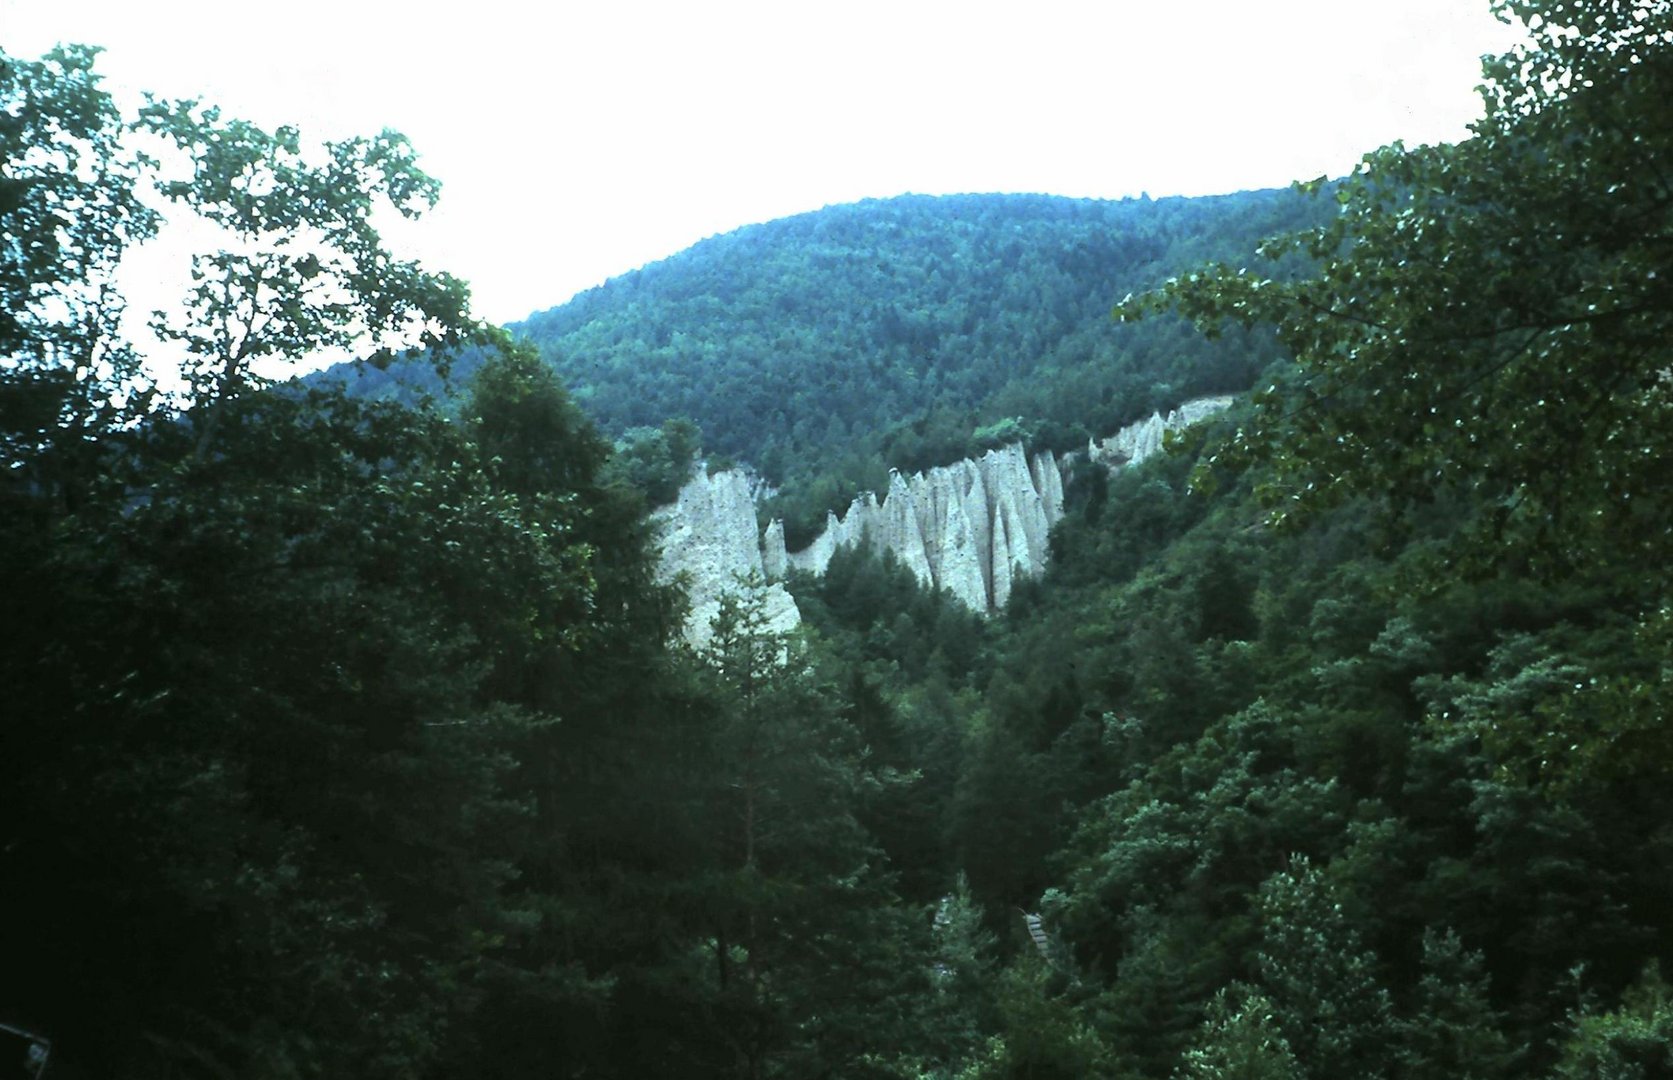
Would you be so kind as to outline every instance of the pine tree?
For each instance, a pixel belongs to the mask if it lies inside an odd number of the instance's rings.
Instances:
[[[716,862],[715,889],[706,904],[714,919],[710,947],[716,1005],[728,1015],[726,1029],[740,1077],[862,1075],[891,1055],[908,1054],[923,1038],[914,1017],[929,993],[928,927],[920,915],[897,901],[881,852],[859,821],[862,798],[878,781],[865,766],[863,748],[833,689],[817,681],[803,645],[769,628],[758,581],[723,599],[704,658],[712,673],[719,718],[714,741],[715,785],[712,850]]]
[[[1385,1075],[1393,1032],[1390,1000],[1377,976],[1375,956],[1366,950],[1330,884],[1304,857],[1296,856],[1289,868],[1273,876],[1260,888],[1259,907],[1262,936],[1258,957],[1261,985],[1274,1006],[1279,1026],[1309,1076],[1321,1080],[1350,1076],[1368,1078]]]
[[[1491,1003],[1482,954],[1465,950],[1457,934],[1449,929],[1442,934],[1429,927],[1423,935],[1423,972],[1418,985],[1418,996],[1414,1015],[1397,1023],[1400,1066],[1403,1074],[1414,1077],[1437,1076],[1491,1080],[1506,1075],[1512,1060],[1510,1047],[1500,1028],[1502,1021]]]
[[[1195,1044],[1184,1056],[1181,1066],[1175,1074],[1176,1080],[1301,1080],[1305,1075],[1278,1024],[1272,1002],[1259,993],[1242,985],[1219,992],[1210,1004]]]

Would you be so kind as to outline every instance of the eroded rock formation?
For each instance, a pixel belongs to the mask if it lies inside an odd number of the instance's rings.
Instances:
[[[945,588],[973,610],[987,612],[1004,605],[1016,578],[1037,574],[1045,562],[1049,530],[1062,515],[1062,475],[1055,457],[1047,451],[1028,459],[1019,443],[983,455],[909,476],[892,471],[889,490],[880,502],[872,492],[857,497],[842,515],[828,514],[826,528],[810,546],[800,552],[785,552],[782,527],[775,522],[763,536],[763,563],[771,577],[790,568],[823,574],[836,550],[865,544],[880,553],[888,552],[927,586]]]
[[[1180,430],[1230,406],[1234,398],[1226,396],[1195,399],[1184,403],[1167,414],[1153,413],[1149,419],[1127,426],[1108,438],[1089,442],[1088,454],[1090,461],[1114,468],[1136,463],[1161,450],[1166,432]]]
[[[686,639],[700,648],[710,641],[712,623],[724,595],[741,589],[748,580],[766,581],[757,526],[755,487],[749,474],[737,469],[716,472],[711,476],[700,462],[674,503],[657,509],[651,517],[662,539],[658,578],[665,583],[684,578],[691,605],[685,630]],[[799,611],[782,583],[764,584],[764,601],[769,631],[786,633],[800,624]]]
[[[766,603],[774,629],[788,630],[799,624],[799,612],[780,582],[792,569],[823,573],[837,550],[866,544],[879,553],[889,553],[927,586],[946,589],[971,609],[986,613],[1005,606],[1017,581],[1041,573],[1047,558],[1049,532],[1063,514],[1064,466],[1048,451],[1029,457],[1018,443],[970,459],[906,476],[895,470],[882,501],[869,491],[856,498],[843,514],[828,513],[824,530],[805,550],[787,552],[782,523],[775,521],[758,534],[755,481],[746,471],[734,469],[710,474],[699,466],[675,503],[656,512],[663,536],[662,576],[665,581],[684,573],[691,593],[692,613],[686,636],[696,644],[705,642],[721,596],[752,574],[766,581]],[[1161,450],[1164,433],[1182,428],[1229,406],[1230,397],[1189,401],[1165,416],[1158,414],[1088,446],[1087,461],[1113,469],[1132,465]]]

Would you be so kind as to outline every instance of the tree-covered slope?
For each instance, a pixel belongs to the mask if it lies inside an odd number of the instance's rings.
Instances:
[[[1485,66],[1486,115],[1464,144],[1371,153],[1290,245],[1314,264],[1242,272],[1229,224],[1196,248],[1227,259],[1124,306],[1125,328],[1096,299],[1038,376],[929,396],[896,427],[848,424],[852,452],[928,453],[954,425],[1053,419],[1005,396],[1133,372],[1138,336],[1247,320],[1287,346],[1253,393],[1161,455],[1115,474],[1081,466],[1044,575],[1016,586],[1002,615],[983,619],[871,552],[839,551],[823,577],[791,575],[805,630],[776,636],[748,597],[723,607],[703,652],[675,643],[680,590],[657,585],[644,502],[608,470],[655,472],[650,439],[614,458],[535,349],[480,332],[450,279],[352,272],[372,312],[411,300],[424,325],[496,347],[450,410],[268,386],[245,366],[257,354],[301,361],[333,328],[311,281],[352,267],[358,242],[323,269],[297,254],[298,178],[317,175],[287,137],[167,108],[152,114],[195,156],[196,185],[152,176],[82,47],[1,66],[1,141],[0,270],[0,747],[0,1059],[51,1054],[45,1076],[783,1080],[1342,1080],[1646,1080],[1673,1075],[1673,663],[1673,490],[1661,465],[1673,450],[1673,112],[1673,0],[1495,0],[1529,30],[1528,44]],[[151,231],[143,200],[172,190],[249,227],[198,261],[214,289],[174,311],[177,338],[209,345],[173,371],[171,401],[119,336],[116,267]],[[295,286],[274,337],[213,338],[227,313],[260,313],[276,284]],[[1074,335],[1114,342],[1110,372],[1050,361]],[[583,306],[667,273],[683,256],[577,301],[571,335],[604,331]],[[372,149],[410,186],[429,187],[389,138],[343,145],[338,162]],[[832,357],[829,392],[879,384],[859,351]],[[810,287],[805,327],[844,326],[836,299]],[[690,452],[696,429],[655,414],[663,451]],[[1264,197],[1173,204],[1238,220]],[[1058,317],[1019,291],[1017,327]],[[701,306],[715,284],[651,304]],[[744,258],[715,279],[754,281]]]
[[[540,344],[594,415],[612,430],[688,415],[703,427],[716,451],[754,456],[779,445],[793,458],[908,420],[947,411],[971,411],[987,422],[1012,414],[1113,429],[1177,382],[1204,390],[1246,385],[1247,369],[1235,349],[1207,349],[1167,330],[1123,334],[1107,318],[1113,301],[1205,256],[1246,259],[1260,237],[1300,215],[1300,201],[1287,192],[1264,192],[1207,200],[1101,202],[1037,196],[908,197],[836,207],[718,237],[531,319],[518,328]]]
[[[1205,259],[1251,262],[1259,238],[1311,223],[1324,208],[1289,191],[1263,191],[1214,198],[1104,201],[1029,195],[910,196],[838,206],[717,236],[583,294],[511,328],[536,343],[595,421],[615,436],[682,416],[699,424],[707,452],[745,459],[795,490],[836,472],[855,484],[879,477],[884,465],[917,468],[961,457],[997,432],[1064,446],[1195,394],[1244,389],[1277,351],[1270,337],[1240,332],[1211,343],[1172,320],[1122,327],[1109,318],[1113,304]],[[382,395],[425,383],[416,368],[361,375],[361,391]]]
[[[953,700],[971,716],[955,757],[923,738],[923,775],[939,780],[947,858],[988,913],[1007,912],[1015,945],[1010,970],[991,982],[999,1034],[962,1078],[1080,1077],[1519,1078],[1566,1080],[1667,1076],[1673,1060],[1673,921],[1669,917],[1673,656],[1673,493],[1665,466],[1673,424],[1673,293],[1667,285],[1673,222],[1673,127],[1660,106],[1673,88],[1673,3],[1500,2],[1496,10],[1525,23],[1529,43],[1485,66],[1487,114],[1463,144],[1371,153],[1337,191],[1342,212],[1321,228],[1266,248],[1311,252],[1317,272],[1290,280],[1206,267],[1123,312],[1183,311],[1211,331],[1229,317],[1275,326],[1293,356],[1262,391],[1186,439],[1180,454],[1073,490],[1050,570],[983,629],[980,658],[916,678],[900,641],[946,639],[868,604],[865,577],[802,584],[812,617],[882,682],[910,676],[892,695],[904,729],[935,700]],[[1023,940],[1017,908],[1037,913],[1044,949]]]

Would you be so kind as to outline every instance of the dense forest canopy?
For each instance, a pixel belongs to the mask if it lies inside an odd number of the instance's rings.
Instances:
[[[886,488],[888,467],[910,471],[951,462],[1003,441],[1021,440],[1056,451],[1069,450],[1192,396],[1245,390],[1280,351],[1269,333],[1234,332],[1230,340],[1209,342],[1175,319],[1122,327],[1108,317],[1113,300],[1209,259],[1254,261],[1260,239],[1315,223],[1327,208],[1285,189],[1212,198],[1106,201],[1027,195],[906,196],[830,208],[721,235],[603,285],[509,329],[537,346],[602,429],[633,447],[673,417],[694,422],[708,455],[749,463],[785,492],[776,509],[789,516],[793,535],[847,504],[857,490]],[[360,374],[355,391],[383,397],[438,385],[423,367]]]
[[[1003,195],[907,197],[834,207],[717,237],[516,326],[551,356],[581,402],[611,431],[687,415],[702,427],[715,452],[799,464],[851,448],[878,431],[955,415],[968,430],[1012,416],[1106,433],[1182,395],[1245,388],[1252,373],[1247,349],[1217,349],[1159,327],[1123,330],[1107,320],[1111,296],[1157,284],[1170,273],[1210,257],[1251,259],[1260,238],[1298,226],[1313,207],[1292,192],[1276,191],[1203,199],[1102,201]],[[899,433],[884,455],[902,469],[945,463],[951,447],[913,447]]]
[[[615,390],[566,391],[547,352],[476,323],[461,282],[395,261],[367,223],[378,207],[422,213],[435,192],[398,135],[321,146],[183,102],[120,113],[81,47],[0,63],[0,608],[7,782],[0,784],[0,1053],[54,1076],[899,1078],[949,1080],[1294,1078],[1636,1080],[1673,1075],[1673,788],[1672,497],[1665,477],[1673,339],[1673,4],[1665,0],[1498,0],[1529,43],[1484,67],[1484,118],[1459,145],[1376,150],[1340,184],[1170,208],[1176,220],[1284,206],[1263,259],[1248,260],[1182,227],[1176,240],[1220,265],[1149,269],[1073,318],[1030,290],[974,299],[1046,351],[1023,359],[1039,389],[1125,377],[1118,357],[1052,352],[1112,332],[1108,309],[1172,339],[1193,323],[1260,379],[1258,392],[1143,466],[1073,482],[1046,576],[1017,585],[1002,616],[978,617],[890,561],[844,550],[823,577],[792,577],[805,631],[770,635],[748,590],[724,607],[701,654],[674,643],[683,597],[656,582],[641,482],[704,440],[757,460],[773,431],[696,427],[695,408],[626,417],[606,436],[585,415]],[[144,358],[122,336],[114,268],[169,215],[192,212],[225,227],[191,294],[158,319],[177,351]],[[329,345],[459,360],[448,405],[265,380],[256,358],[298,363]],[[672,259],[542,316],[576,336],[628,325],[582,308],[663,277],[674,310],[735,305],[753,279],[724,262],[698,284]],[[863,347],[831,298],[831,326],[784,323],[881,387],[915,372],[909,340]],[[896,392],[901,417],[855,413],[847,435],[879,453],[942,414],[993,424],[985,404]],[[914,246],[936,232],[937,202],[905,199],[792,220],[784,232],[925,216]],[[974,199],[997,217],[1148,213],[1144,205]],[[976,351],[943,354],[946,387],[1007,399]],[[614,366],[686,345],[670,338],[598,344]],[[913,298],[914,245],[898,271],[836,260]],[[1187,386],[1199,354],[1182,345],[1155,385]],[[755,262],[803,265],[806,245],[757,250]],[[699,246],[715,257],[771,225]],[[172,354],[177,392],[148,380]]]

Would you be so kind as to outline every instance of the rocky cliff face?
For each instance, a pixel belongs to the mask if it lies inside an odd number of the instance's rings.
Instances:
[[[1229,407],[1234,399],[1228,395],[1196,399],[1184,403],[1167,414],[1153,413],[1150,418],[1126,427],[1106,439],[1090,441],[1088,449],[1089,460],[1113,469],[1136,463],[1161,450],[1164,436],[1167,432],[1180,430]]]
[[[686,639],[699,648],[707,644],[722,596],[745,587],[747,581],[765,582],[755,505],[755,489],[750,475],[741,470],[726,470],[710,475],[700,462],[674,503],[654,510],[652,519],[662,539],[658,578],[665,583],[684,578],[691,605],[685,632]],[[763,584],[769,630],[776,632],[790,631],[800,624],[799,610],[781,583]]]
[[[866,545],[879,553],[890,553],[925,585],[947,589],[973,610],[988,612],[1004,605],[1015,579],[1038,573],[1045,563],[1049,530],[1061,516],[1063,481],[1058,463],[1049,452],[1028,458],[1018,444],[971,459],[907,476],[893,471],[888,492],[880,502],[872,492],[856,498],[843,515],[830,514],[824,531],[806,550],[785,552],[782,528],[775,521],[763,538],[763,564],[770,578],[793,569],[823,573],[837,549]]]
[[[753,481],[745,471],[730,470],[710,475],[698,467],[674,504],[656,511],[663,537],[662,575],[665,581],[685,573],[694,605],[686,636],[697,643],[705,642],[721,596],[751,573],[765,578],[768,613],[776,630],[797,626],[800,614],[779,582],[793,569],[823,574],[836,550],[866,544],[879,553],[889,553],[927,586],[947,589],[970,609],[986,613],[1005,606],[1016,581],[1040,573],[1046,563],[1049,532],[1063,514],[1064,466],[1049,452],[1028,457],[1019,443],[971,459],[907,476],[892,471],[889,490],[881,500],[869,492],[855,499],[843,514],[828,513],[824,531],[802,551],[786,552],[782,523],[775,521],[758,537]],[[1165,416],[1158,414],[1088,446],[1087,461],[1113,469],[1135,464],[1161,449],[1163,436],[1228,407],[1231,398],[1208,398],[1187,402]]]

